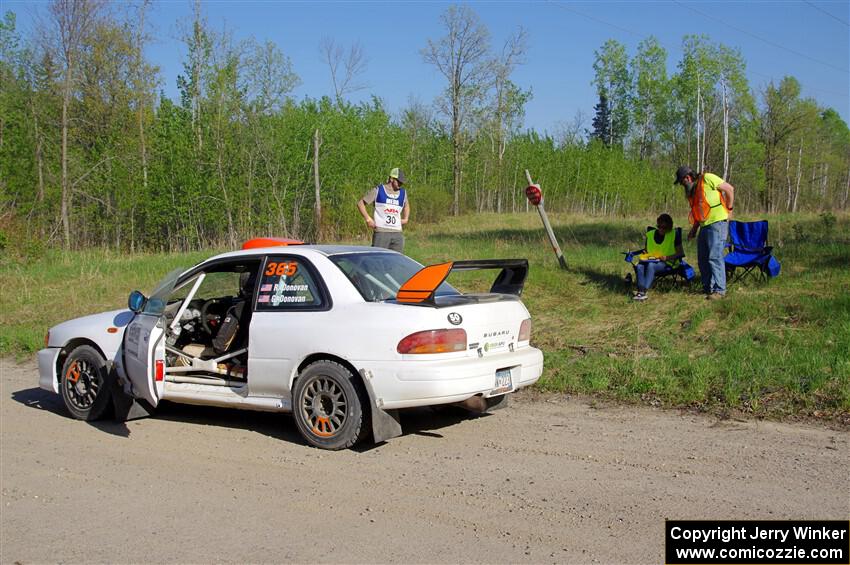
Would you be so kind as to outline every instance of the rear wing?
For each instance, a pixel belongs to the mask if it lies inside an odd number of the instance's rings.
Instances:
[[[490,289],[490,293],[521,295],[528,272],[528,261],[524,259],[507,259],[505,260],[469,260],[449,262],[424,267],[403,284],[397,293],[396,300],[401,303],[420,304],[435,304],[435,294],[437,289],[445,280],[451,271],[466,271],[486,269],[502,269]]]

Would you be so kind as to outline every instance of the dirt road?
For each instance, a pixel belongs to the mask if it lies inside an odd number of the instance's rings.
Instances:
[[[156,417],[123,424],[104,422],[92,425],[67,418],[58,396],[37,389],[36,365],[0,361],[0,562],[513,562],[662,563],[664,518],[846,519],[850,513],[850,434],[828,429],[755,422],[733,422],[646,408],[590,407],[587,401],[517,396],[508,409],[476,420],[426,409],[404,417],[405,435],[364,451],[324,452],[304,446],[288,416],[164,404]]]

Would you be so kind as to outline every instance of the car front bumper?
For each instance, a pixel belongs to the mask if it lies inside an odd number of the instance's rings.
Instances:
[[[470,358],[434,360],[409,360],[389,362],[370,361],[361,365],[361,373],[370,383],[375,395],[378,406],[386,410],[460,402],[476,395],[487,397],[504,393],[494,393],[496,370],[510,369],[512,386],[509,392],[534,384],[542,374],[544,356],[540,350],[532,347],[525,347],[517,351],[483,358]]]
[[[39,351],[37,356],[39,371],[39,387],[46,390],[59,393],[56,375],[56,365],[58,356],[62,349],[58,347],[49,347]]]

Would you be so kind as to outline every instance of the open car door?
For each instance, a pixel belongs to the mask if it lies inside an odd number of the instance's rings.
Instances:
[[[164,375],[165,349],[164,339],[165,329],[164,313],[168,298],[175,288],[177,280],[183,269],[177,269],[167,275],[159,284],[137,313],[126,329],[122,346],[124,371],[130,383],[130,392],[134,397],[145,400],[154,408],[158,403],[159,395],[156,382],[162,380]]]
[[[145,400],[152,406],[156,406],[158,402],[158,393],[156,389],[156,378],[162,379],[164,368],[164,348],[162,339],[164,332],[161,316],[139,313],[127,327],[124,334],[123,351],[124,370],[131,384],[131,392],[133,396]]]

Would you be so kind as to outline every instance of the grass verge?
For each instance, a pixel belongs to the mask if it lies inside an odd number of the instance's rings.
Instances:
[[[623,276],[632,270],[619,252],[640,247],[647,219],[596,219],[555,215],[551,217],[569,265],[566,271],[559,269],[536,213],[464,217],[430,225],[410,226],[406,253],[426,264],[445,260],[527,257],[532,265],[523,298],[534,318],[533,343],[545,352],[545,372],[538,385],[541,390],[594,395],[615,400],[718,411],[740,411],[762,417],[813,417],[850,425],[850,217],[843,215],[771,216],[771,242],[782,265],[783,274],[767,283],[732,283],[725,301],[703,301],[698,286],[652,291],[648,302],[632,302]],[[128,293],[136,287],[147,293],[171,269],[196,263],[212,253],[127,255],[99,250],[68,253],[49,251],[37,258],[5,257],[0,258],[0,354],[26,356],[42,347],[45,331],[55,323],[82,315],[124,307]],[[452,282],[466,290],[487,288],[492,272],[453,275]],[[695,244],[687,241],[685,249],[691,264],[696,265]]]

